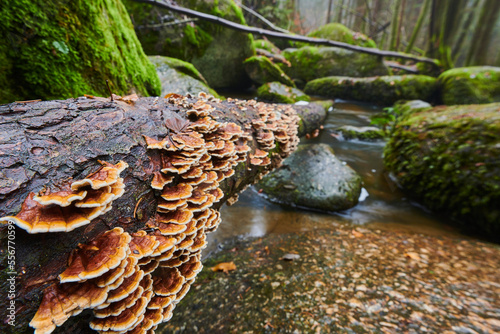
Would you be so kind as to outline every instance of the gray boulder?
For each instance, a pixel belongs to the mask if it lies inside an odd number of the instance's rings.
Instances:
[[[332,148],[325,144],[311,144],[300,146],[291,156],[284,160],[283,166],[264,177],[259,185],[270,201],[290,206],[307,208],[331,212],[349,209],[357,204],[361,191],[361,178],[355,171],[335,157]]]

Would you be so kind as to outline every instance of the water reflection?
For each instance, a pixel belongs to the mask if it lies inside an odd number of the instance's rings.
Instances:
[[[423,208],[408,200],[390,179],[384,170],[382,158],[384,142],[342,141],[331,135],[336,128],[343,125],[366,126],[370,125],[370,116],[381,110],[369,105],[343,102],[336,104],[329,114],[324,126],[325,128],[317,138],[308,140],[302,139],[301,144],[310,143],[325,143],[331,146],[340,160],[344,161],[361,175],[364,187],[369,196],[352,209],[338,213],[327,214],[278,206],[267,201],[258,193],[258,189],[250,188],[240,195],[240,199],[235,205],[230,207],[224,206],[221,211],[223,221],[216,232],[208,235],[209,248],[206,254],[216,249],[218,244],[227,238],[238,236],[262,236],[269,233],[282,233],[298,231],[305,231],[316,228],[333,228],[338,224],[352,224],[359,225],[372,224],[380,229],[409,230],[416,232],[432,234],[459,234],[456,230],[443,223],[443,218],[430,213]]]

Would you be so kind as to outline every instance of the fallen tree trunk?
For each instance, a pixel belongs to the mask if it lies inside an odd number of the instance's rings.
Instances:
[[[155,171],[159,174],[156,164],[161,158],[159,150],[149,149],[144,136],[161,139],[175,136],[175,131],[167,126],[168,120],[176,119],[190,124],[204,117],[194,115],[188,116],[185,110],[191,110],[198,98],[141,98],[131,104],[103,98],[82,98],[68,100],[25,103],[13,103],[0,106],[0,217],[16,215],[29,194],[71,179],[75,180],[87,178],[100,167],[99,160],[114,163],[124,161],[129,165],[120,175],[125,181],[124,195],[114,202],[110,211],[92,220],[90,224],[75,229],[69,232],[30,234],[20,228],[16,228],[13,239],[8,225],[0,226],[0,261],[2,268],[0,287],[3,296],[15,294],[15,326],[10,326],[4,316],[0,325],[1,333],[32,333],[28,324],[39,307],[43,290],[52,284],[58,284],[58,275],[67,267],[69,254],[81,244],[87,243],[108,230],[119,227],[130,233],[144,229],[146,224],[154,220],[161,192],[150,186]],[[264,150],[271,159],[267,165],[260,159],[255,160],[253,155],[262,145],[263,108],[270,110],[269,115],[285,118],[286,113],[296,113],[292,110],[264,104],[234,100],[222,101],[209,98],[202,98],[203,103],[213,109],[209,118],[220,123],[234,123],[244,130],[250,151],[240,163],[233,167],[235,174],[221,182],[220,187],[225,196],[212,207],[217,211],[226,200],[234,201],[240,191],[257,180],[263,173],[279,164],[285,152],[280,152],[284,146],[280,144],[276,148]],[[300,136],[318,128],[326,116],[324,109],[320,105],[311,104],[307,106],[293,106],[301,119],[298,130]],[[55,331],[78,333],[94,332],[87,326],[92,313],[85,312],[80,316],[72,318]],[[9,239],[15,251],[15,273],[9,262]],[[2,313],[9,308],[11,301],[5,297],[0,302]]]
[[[304,36],[268,30],[244,25],[233,22],[213,15],[203,13],[175,5],[165,1],[147,0],[135,0],[133,1],[145,3],[169,10],[192,17],[194,17],[227,27],[227,28],[263,36],[301,42],[337,47],[353,51],[384,57],[392,57],[426,63],[439,67],[439,62],[435,59],[416,56],[409,54],[393,51],[389,51],[363,47],[346,43],[320,38],[312,38]]]

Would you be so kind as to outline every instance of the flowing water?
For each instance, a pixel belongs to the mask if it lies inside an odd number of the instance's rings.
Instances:
[[[209,247],[206,254],[216,250],[218,245],[225,240],[236,237],[253,237],[273,233],[283,233],[295,231],[305,231],[317,228],[334,228],[335,223],[343,223],[357,225],[374,224],[378,229],[409,230],[421,233],[443,235],[458,234],[459,232],[446,224],[446,217],[439,217],[407,198],[384,170],[382,157],[385,141],[370,142],[354,140],[350,141],[341,140],[332,135],[334,129],[342,125],[365,126],[370,125],[370,116],[382,110],[373,106],[359,103],[337,102],[329,113],[324,125],[324,129],[317,138],[307,140],[302,138],[301,144],[318,143],[326,143],[332,147],[337,157],[346,163],[362,176],[366,197],[362,194],[358,205],[348,210],[333,214],[326,214],[298,209],[286,208],[271,203],[258,193],[258,185],[250,188],[240,195],[239,201],[231,207],[225,206],[220,210],[223,221],[216,232],[209,235]]]

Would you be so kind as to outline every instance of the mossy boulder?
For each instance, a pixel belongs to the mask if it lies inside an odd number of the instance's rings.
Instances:
[[[428,107],[412,112],[408,112],[399,118],[384,153],[384,162],[387,169],[393,173],[402,187],[410,194],[432,210],[449,215],[471,230],[487,232],[500,242],[500,159],[500,102],[495,104]]]
[[[344,139],[349,140],[356,139],[366,141],[373,141],[380,140],[385,138],[385,133],[383,130],[376,127],[369,126],[363,127],[357,127],[348,125],[344,125],[336,129],[335,132],[340,133]]]
[[[304,90],[308,94],[321,96],[335,99],[336,98],[374,103],[381,105],[391,105],[398,100],[411,100],[418,99],[426,101],[432,101],[435,97],[437,89],[437,85],[436,78],[422,75],[404,75],[402,76],[385,76],[365,78],[358,78],[334,76],[318,79],[308,82]]]
[[[159,28],[146,28],[150,25],[163,23],[159,18],[163,18],[167,12],[151,5],[147,5],[130,0],[124,0],[136,27],[136,31],[145,51],[149,55],[157,55],[168,56],[190,62],[199,70],[212,88],[225,88],[248,87],[251,83],[242,62],[255,54],[252,35],[223,27],[219,25],[202,20],[181,24],[166,26]],[[237,23],[246,24],[240,7],[232,0],[180,0],[176,2],[181,6],[205,13],[218,16]],[[172,16],[171,19],[185,19],[178,16]]]
[[[280,51],[278,47],[268,40],[262,39],[257,39],[259,40],[254,40],[253,45],[255,49],[262,49],[267,51],[271,53],[275,53]]]
[[[356,172],[336,158],[332,149],[326,144],[310,144],[300,146],[292,155],[283,161],[283,166],[265,176],[258,185],[271,201],[289,206],[306,208],[330,212],[345,210],[356,205],[361,192],[361,178]]]
[[[209,87],[206,82],[206,81],[196,68],[191,64],[178,59],[168,57],[156,56],[150,56],[149,58],[155,66],[161,82],[161,97],[169,93],[175,93],[184,95],[188,93],[195,95],[202,91],[218,97],[217,92]]]
[[[120,1],[110,0],[64,1],[19,0],[0,7],[0,30],[2,34],[2,43],[0,43],[0,103],[31,99],[61,99],[89,94],[104,96],[109,95],[105,80],[109,81],[114,94],[124,95],[134,92],[143,95],[160,95],[160,83],[154,67],[146,57],[136,36],[131,22],[126,10]]]
[[[496,102],[500,102],[500,67],[480,66],[475,67],[469,67],[457,68],[446,71],[441,74],[438,79],[441,87],[441,98],[443,103],[447,105],[466,104],[479,104]]]
[[[290,48],[283,51],[282,54],[290,63],[290,67],[284,64],[279,65],[286,74],[293,79],[305,82],[319,78],[330,76],[364,77],[388,75],[390,71],[384,64],[381,57],[375,56],[334,47],[317,47],[307,46],[297,49]]]
[[[286,103],[290,104],[294,103],[298,101],[308,101],[311,99],[305,93],[298,89],[293,87],[287,86],[279,82],[269,82],[271,83],[266,83],[259,87],[257,91],[257,95],[259,99],[266,102],[279,103]]]
[[[325,39],[336,41],[358,46],[372,48],[376,48],[377,46],[375,42],[370,38],[362,33],[356,32],[351,30],[345,26],[339,23],[329,23],[318,28],[318,29],[311,32],[307,35],[309,37]],[[298,43],[298,46],[302,46],[307,45],[307,43]]]
[[[264,83],[276,81],[288,86],[295,87],[294,83],[279,67],[270,61],[267,57],[263,56],[254,56],[249,58],[244,62],[247,73],[252,80],[256,83],[260,85],[264,84]]]

